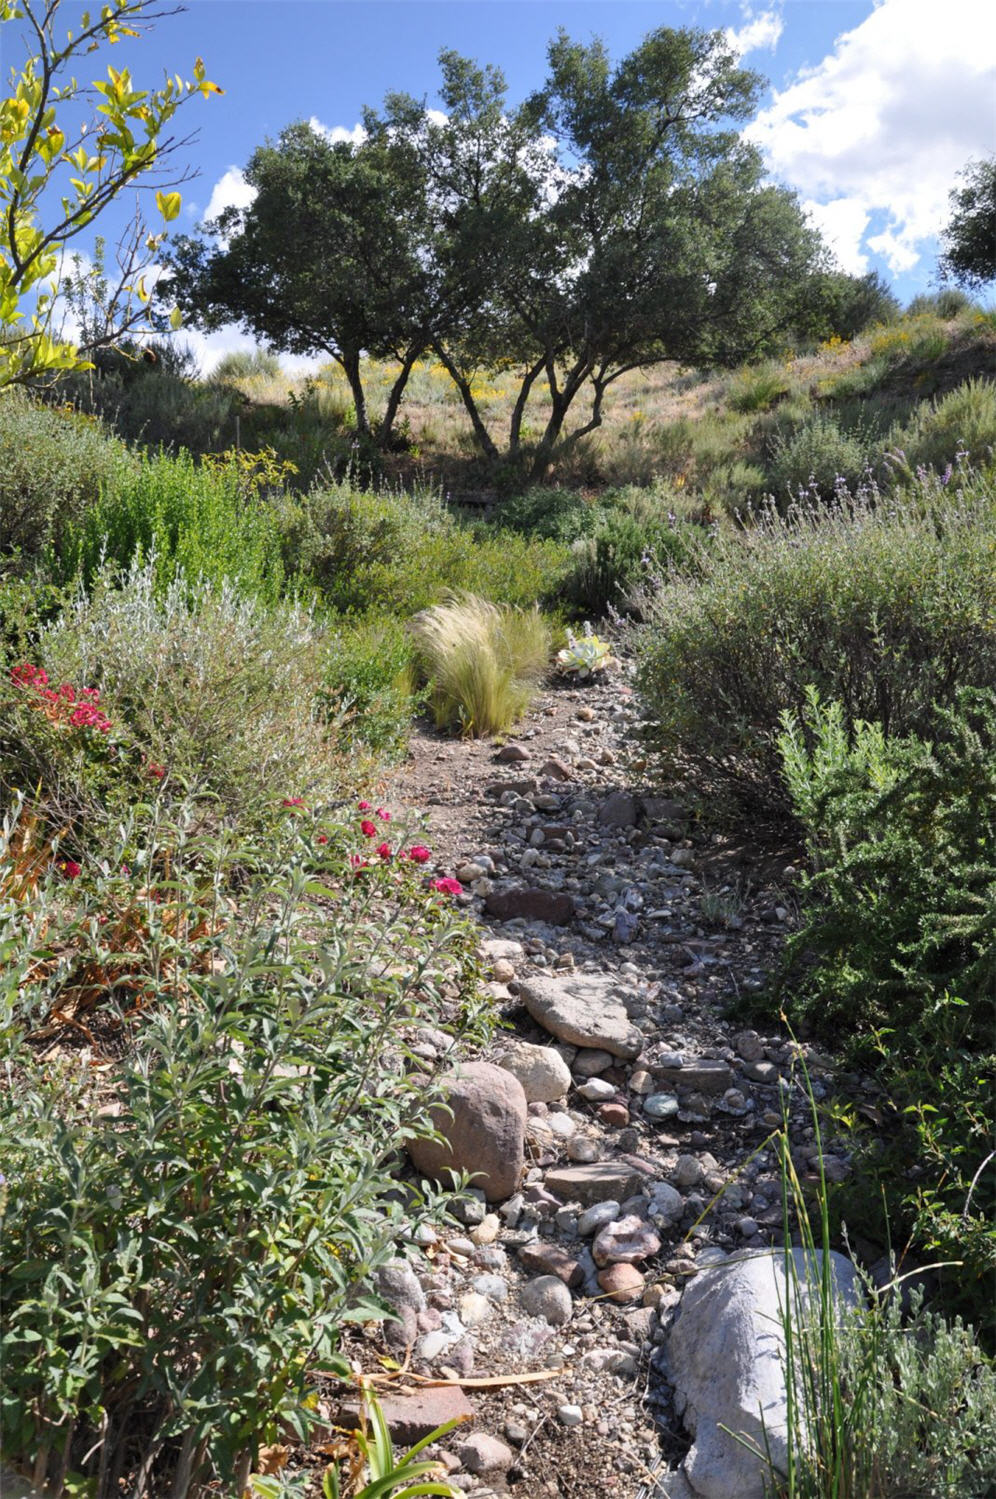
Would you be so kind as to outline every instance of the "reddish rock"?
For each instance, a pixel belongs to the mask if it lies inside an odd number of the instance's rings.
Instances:
[[[407,1448],[449,1420],[474,1421],[477,1413],[460,1385],[421,1387],[406,1395],[385,1390],[378,1392],[378,1399],[392,1437],[398,1445]],[[359,1428],[359,1398],[350,1398],[341,1403],[335,1418],[336,1424],[350,1430]]]
[[[565,782],[571,780],[573,774],[569,765],[558,756],[551,756],[541,768],[540,774],[550,779]]]
[[[415,1168],[427,1177],[449,1183],[451,1171],[471,1173],[472,1184],[483,1189],[489,1201],[504,1200],[516,1190],[523,1167],[527,1106],[521,1083],[508,1072],[489,1063],[477,1061],[463,1064],[449,1080],[445,1109],[439,1106],[432,1111],[433,1125],[442,1138],[437,1140],[412,1140],[406,1147]]]
[[[636,1263],[651,1257],[660,1251],[661,1241],[649,1223],[633,1213],[604,1226],[596,1235],[592,1250],[595,1261],[600,1266],[620,1262]]]
[[[627,1126],[630,1121],[629,1110],[623,1105],[616,1102],[606,1102],[600,1106],[597,1112],[599,1120],[609,1128],[621,1128]]]
[[[620,1262],[609,1266],[598,1273],[598,1284],[614,1303],[624,1304],[636,1301],[642,1296],[645,1282],[644,1277],[633,1265]]]
[[[485,906],[488,913],[503,921],[520,918],[545,922],[552,925],[566,925],[574,918],[576,904],[570,895],[533,887],[521,887],[504,891],[493,891],[486,897]]]
[[[579,1263],[562,1246],[546,1241],[536,1241],[523,1244],[519,1251],[519,1259],[523,1267],[536,1274],[554,1275],[561,1279],[568,1288],[578,1287],[584,1280],[584,1273]]]

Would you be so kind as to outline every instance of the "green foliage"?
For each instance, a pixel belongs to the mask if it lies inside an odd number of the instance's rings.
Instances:
[[[434,1429],[419,1441],[400,1459],[396,1457],[388,1428],[381,1406],[372,1390],[362,1386],[362,1409],[364,1428],[353,1436],[364,1461],[364,1470],[357,1482],[369,1479],[361,1488],[352,1486],[348,1495],[343,1495],[337,1465],[330,1466],[323,1481],[323,1499],[384,1499],[415,1499],[419,1496],[436,1496],[440,1499],[460,1499],[453,1483],[439,1477],[442,1465],[429,1461],[416,1462],[419,1453],[440,1440],[461,1423],[461,1418],[455,1418]],[[256,1484],[256,1492],[265,1496],[266,1490]],[[368,1436],[366,1428],[368,1420],[371,1429]],[[274,1499],[279,1499],[279,1493],[275,1492]]]
[[[810,294],[813,300],[811,332],[824,339],[852,340],[873,324],[885,324],[895,321],[901,313],[899,304],[877,271],[858,277],[841,272],[821,272],[815,277]]]
[[[996,450],[996,384],[984,379],[970,379],[945,396],[918,405],[908,423],[901,429],[890,434],[890,448],[898,451],[900,473],[914,471],[919,467],[932,467],[940,473],[946,470],[948,478],[954,468],[967,464],[977,466],[991,464]]]
[[[205,837],[191,808],[176,823],[126,828],[107,844],[108,866],[66,888],[43,878],[27,909],[5,880],[17,827],[8,822],[0,839],[0,1034],[8,1085],[0,1098],[5,1214],[0,1259],[6,1298],[0,1362],[5,1458],[30,1462],[61,1494],[68,1469],[98,1499],[119,1493],[122,1480],[135,1495],[243,1491],[261,1444],[312,1428],[317,1402],[308,1377],[313,1362],[349,1372],[337,1351],[346,1324],[384,1316],[366,1282],[437,1204],[397,1185],[397,1152],[407,1139],[432,1132],[428,1111],[441,1092],[410,1050],[418,1027],[428,1025],[479,1044],[485,1039],[469,933],[449,921],[438,897],[422,892],[413,866],[351,872],[348,854],[363,842],[355,825],[291,808],[278,831],[255,843]],[[55,1010],[97,1003],[120,1038],[122,1055],[100,1092],[90,1069],[44,1060],[24,1031]],[[238,874],[238,916],[230,902]]]
[[[591,536],[572,545],[573,566],[561,585],[562,595],[571,610],[579,617],[601,617],[609,610],[629,607],[629,595],[649,578],[672,566],[692,566],[704,528],[677,519],[667,508],[664,497],[637,492],[623,493]]]
[[[76,62],[102,47],[139,34],[157,14],[146,0],[120,0],[102,7],[99,17],[86,12],[58,40],[59,0],[0,0],[0,24],[25,20],[23,61],[9,70],[8,95],[0,105],[0,204],[7,229],[0,253],[0,388],[81,364],[79,349],[52,334],[54,281],[64,245],[143,175],[167,161],[178,144],[163,135],[187,97],[222,92],[206,78],[203,61],[196,60],[193,83],[168,74],[160,89],[136,89],[128,67],[108,67],[106,80],[97,79],[86,89],[72,76]],[[116,337],[121,326],[143,321],[148,295],[141,275],[154,261],[166,233],[151,234],[139,223],[126,251],[120,281],[110,298],[108,325],[95,336],[97,344]],[[155,202],[165,224],[180,213],[181,195],[176,191],[159,191]],[[91,119],[79,120],[80,103],[93,111]],[[41,222],[42,208],[51,217],[47,229]]]
[[[348,480],[316,492],[287,508],[283,521],[284,551],[288,573],[306,586],[314,587],[333,609],[344,614],[386,613],[404,617],[436,603],[454,589],[463,589],[525,608],[553,592],[566,567],[567,549],[555,542],[460,525],[435,491],[424,487],[410,494],[400,490],[361,490]]]
[[[570,543],[591,534],[605,514],[607,496],[596,500],[569,490],[553,489],[537,486],[501,502],[497,523],[503,528],[530,536]]]
[[[135,560],[150,559],[158,587],[164,590],[180,567],[191,581],[230,582],[262,597],[276,599],[283,586],[283,569],[277,523],[271,507],[256,494],[247,493],[237,465],[197,466],[187,452],[175,457],[161,453],[141,458],[107,484],[76,521],[68,527],[51,565],[57,577],[67,581],[78,575],[88,584],[107,562],[126,568]]]
[[[944,234],[945,247],[939,263],[942,274],[963,286],[979,288],[996,279],[996,155],[968,165],[961,176],[961,185],[953,190],[950,196],[952,214]]]
[[[834,415],[817,412],[787,434],[775,439],[768,469],[768,478],[773,492],[780,503],[804,497],[807,501],[831,498],[841,490],[856,489],[875,464],[882,446],[866,429],[843,430]]]
[[[987,1499],[996,1480],[996,1363],[979,1348],[971,1327],[924,1308],[922,1290],[914,1290],[906,1307],[904,1281],[892,1261],[892,1280],[879,1291],[864,1274],[859,1279],[860,1300],[853,1306],[844,1305],[829,1254],[831,1213],[823,1168],[820,1123],[809,1078],[804,1075],[816,1139],[821,1152],[817,1200],[811,1208],[793,1164],[787,1116],[775,1140],[781,1166],[787,1293],[779,1309],[787,1401],[787,1427],[766,1432],[760,1454],[769,1468],[770,1492],[779,1499]],[[793,1219],[806,1254],[804,1274],[791,1252]]]
[[[132,465],[126,451],[93,420],[64,410],[51,410],[32,403],[19,392],[10,390],[0,398],[0,554],[19,553],[25,559],[36,559],[62,545],[68,528],[80,524],[90,508],[99,502],[102,491],[117,479],[124,479]]]
[[[429,685],[429,701],[438,726],[477,736],[504,732],[526,709],[536,682],[549,663],[550,631],[538,611],[500,607],[469,594],[420,612],[412,626],[421,669]]]
[[[279,357],[274,351],[264,348],[257,348],[250,351],[240,350],[231,352],[222,357],[214,369],[212,378],[222,383],[230,381],[250,379],[259,377],[270,379],[278,377],[281,373]]]
[[[926,1253],[965,1262],[951,1282],[963,1308],[992,1333],[996,1330],[990,1293],[996,1269],[996,1174],[986,1168],[993,1127],[991,1103],[996,1076],[991,1008],[996,988],[996,692],[962,689],[951,709],[938,708],[927,725],[930,741],[886,738],[879,724],[847,724],[840,704],[823,705],[813,691],[803,720],[785,717],[780,747],[796,814],[804,826],[815,871],[804,885],[805,921],[790,943],[792,1010],[836,1037],[847,1035],[852,1053],[877,1056],[877,1075],[903,1122],[884,1159],[868,1157],[867,1168],[881,1175],[897,1220],[909,1226]]]
[[[956,685],[989,685],[996,677],[996,499],[990,479],[963,474],[956,494],[929,478],[883,505],[874,489],[828,509],[793,511],[785,519],[769,511],[743,532],[718,532],[707,544],[695,544],[690,568],[645,587],[638,601],[643,623],[634,635],[649,747],[658,754],[662,775],[687,775],[738,803],[777,812],[787,808],[776,743],[780,716],[786,709],[801,716],[812,683],[824,701],[840,701],[849,731],[858,719],[880,722],[888,737],[928,733],[934,702],[951,704]]]
[[[401,758],[406,750],[412,714],[418,700],[414,682],[414,646],[410,635],[398,621],[374,618],[367,621],[347,622],[337,629],[327,649],[319,701],[321,709],[335,725],[336,742],[344,752],[364,752],[390,762]]]
[[[775,363],[758,369],[749,368],[737,375],[731,383],[727,396],[727,402],[733,410],[742,413],[751,413],[768,410],[788,394],[792,382],[783,364]]]
[[[315,701],[324,681],[329,631],[310,614],[289,604],[271,606],[245,595],[230,583],[191,582],[181,573],[163,585],[153,563],[134,563],[125,575],[100,574],[89,594],[80,590],[60,617],[39,634],[38,655],[54,680],[98,686],[109,716],[152,763],[166,768],[169,788],[192,788],[215,801],[220,811],[240,817],[248,825],[263,821],[282,796],[334,791],[344,780],[343,761],[337,757],[334,736],[319,720]]]

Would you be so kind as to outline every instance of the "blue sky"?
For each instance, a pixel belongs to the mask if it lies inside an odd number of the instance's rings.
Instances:
[[[365,104],[379,105],[388,90],[405,90],[436,105],[437,52],[445,46],[503,68],[513,102],[543,83],[546,45],[560,26],[579,39],[601,36],[617,59],[658,26],[695,26],[728,31],[749,65],[770,80],[749,132],[764,153],[772,178],[796,190],[847,271],[879,270],[903,301],[934,283],[938,231],[947,216],[947,194],[964,163],[996,151],[996,8],[986,0],[706,0],[208,0],[190,0],[184,13],[163,18],[142,38],[86,60],[88,78],[125,60],[139,84],[158,82],[164,69],[188,77],[198,55],[225,95],[186,105],[183,130],[197,128],[197,137],[182,153],[182,164],[199,174],[184,186],[183,229],[245,194],[239,173],[256,146],[295,119],[309,119],[329,131],[353,131]],[[224,350],[249,344],[235,332],[193,339],[206,369]],[[15,21],[2,38],[5,71],[23,54]],[[116,218],[103,218],[96,228],[112,240],[125,219],[125,205]],[[84,5],[64,0],[59,12],[73,25]]]

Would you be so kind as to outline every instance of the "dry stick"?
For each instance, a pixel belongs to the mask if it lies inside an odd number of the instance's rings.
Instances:
[[[362,1375],[363,1384],[395,1384],[403,1377],[422,1388],[498,1388],[540,1382],[560,1377],[565,1372],[562,1368],[499,1376],[477,1377],[465,1377],[457,1379],[437,1379],[412,1373],[404,1369]],[[329,1370],[317,1369],[314,1373],[346,1383],[340,1376]],[[409,1393],[402,1389],[399,1393]]]

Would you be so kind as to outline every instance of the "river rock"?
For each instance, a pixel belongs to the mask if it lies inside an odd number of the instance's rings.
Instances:
[[[509,890],[489,892],[485,900],[485,910],[499,920],[508,921],[519,918],[544,922],[551,925],[566,925],[573,919],[575,912],[575,902],[569,894],[556,892],[536,887],[517,887]]]
[[[520,982],[519,996],[534,1019],[551,1034],[576,1046],[600,1049],[624,1060],[634,1060],[644,1045],[643,1035],[630,1021],[616,980],[609,975],[569,973],[562,975],[539,975]]]
[[[779,1311],[795,1293],[786,1272],[785,1252],[741,1252],[703,1270],[686,1286],[667,1346],[668,1371],[675,1390],[676,1408],[695,1439],[682,1468],[694,1494],[704,1499],[764,1499],[766,1463],[749,1452],[737,1437],[742,1437],[764,1451],[766,1442],[779,1471],[785,1472],[787,1407],[784,1370],[785,1339]],[[818,1309],[822,1253],[794,1249],[789,1252],[802,1307]],[[838,1309],[860,1300],[859,1282],[853,1264],[842,1255],[831,1253],[832,1273]]]
[[[442,1140],[412,1140],[407,1148],[415,1168],[426,1176],[448,1183],[450,1171],[471,1173],[473,1184],[482,1187],[490,1201],[503,1200],[515,1191],[523,1168],[527,1104],[521,1084],[512,1074],[487,1062],[476,1061],[464,1064],[450,1077],[446,1099],[448,1110],[438,1106],[432,1110],[433,1125]]]
[[[573,1302],[570,1291],[558,1276],[542,1275],[525,1283],[520,1289],[520,1300],[523,1307],[530,1315],[540,1317],[553,1326],[566,1325],[573,1313]]]
[[[550,1047],[515,1040],[506,1042],[497,1062],[519,1080],[528,1102],[551,1102],[566,1096],[572,1081],[570,1070],[559,1052]]]
[[[574,1201],[586,1206],[609,1200],[620,1202],[635,1194],[647,1182],[648,1172],[624,1161],[610,1160],[553,1168],[546,1173],[545,1183],[549,1191],[565,1201]]]
[[[602,1267],[612,1263],[638,1263],[658,1253],[661,1247],[661,1240],[646,1221],[633,1213],[606,1225],[599,1231],[594,1241],[592,1251],[596,1264]]]
[[[693,1091],[705,1094],[722,1094],[733,1085],[734,1076],[729,1065],[721,1060],[708,1058],[700,1058],[677,1065],[658,1065],[653,1068],[656,1077],[668,1087],[683,1091]]]

